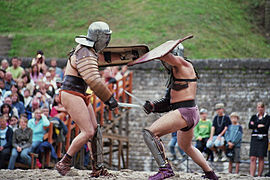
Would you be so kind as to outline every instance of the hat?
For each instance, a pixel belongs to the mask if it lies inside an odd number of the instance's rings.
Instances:
[[[206,109],[202,108],[200,111],[200,113],[207,113],[208,111]]]
[[[215,110],[222,109],[224,109],[224,104],[223,103],[219,103],[215,105]]]
[[[237,117],[239,120],[239,116],[237,112],[232,112],[230,115],[230,117]]]
[[[59,77],[56,78],[56,83],[62,83],[62,79]]]

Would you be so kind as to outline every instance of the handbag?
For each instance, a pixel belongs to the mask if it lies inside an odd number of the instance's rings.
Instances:
[[[235,153],[234,150],[234,148],[230,149],[227,145],[226,148],[225,153],[228,158],[233,158]]]

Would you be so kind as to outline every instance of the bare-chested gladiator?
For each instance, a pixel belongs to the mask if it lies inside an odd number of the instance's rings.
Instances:
[[[205,173],[204,178],[217,180],[218,178],[214,172],[207,163],[200,151],[193,146],[192,147],[193,129],[199,121],[199,115],[198,108],[195,103],[198,76],[191,62],[184,58],[184,46],[180,42],[171,52],[159,58],[170,74],[169,84],[165,97],[152,102],[148,101],[144,104],[144,109],[146,113],[157,112],[159,113],[168,112],[153,123],[150,127],[143,130],[143,134],[145,142],[153,155],[159,167],[159,172],[148,178],[152,180],[161,180],[175,175],[165,155],[163,144],[160,139],[161,136],[177,131],[178,144],[193,160],[196,163],[202,168]]]
[[[80,150],[83,145],[90,141],[93,156],[93,160],[92,164],[93,168],[91,176],[96,177],[103,175],[108,175],[108,171],[104,168],[103,161],[102,136],[100,128],[97,123],[94,111],[89,98],[85,92],[88,86],[92,89],[95,94],[112,110],[119,105],[108,88],[102,80],[98,68],[98,55],[109,43],[112,31],[110,30],[108,25],[104,22],[94,22],[89,26],[87,36],[78,36],[74,39],[78,44],[75,49],[70,54],[69,60],[67,62],[63,84],[60,91],[60,98],[61,102],[71,117],[76,123],[80,129],[79,135],[74,138],[67,152],[63,157],[56,165],[55,167],[61,175],[65,175],[70,169],[73,155]]]

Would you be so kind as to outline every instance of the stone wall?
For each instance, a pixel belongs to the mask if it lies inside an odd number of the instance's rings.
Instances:
[[[200,75],[197,92],[197,103],[200,109],[203,107],[209,110],[209,114],[208,118],[212,120],[215,114],[214,107],[215,103],[223,102],[225,105],[226,114],[229,114],[234,111],[238,112],[240,115],[240,123],[244,130],[243,141],[247,142],[242,144],[242,159],[248,160],[250,135],[251,132],[248,128],[248,123],[252,114],[256,113],[256,103],[259,101],[264,101],[266,105],[266,111],[270,113],[270,59],[225,59],[221,60],[215,59],[207,60],[194,60],[193,62]],[[143,141],[142,132],[141,134],[143,128],[151,125],[160,115],[155,114],[147,115],[140,109],[132,109],[130,115],[130,153],[129,168],[139,170],[152,170],[156,165],[152,158],[150,153]],[[166,88],[165,85],[167,79],[167,75],[158,61],[153,61],[147,63],[130,67],[134,74],[133,79],[133,94],[144,100],[153,100],[163,97]],[[164,143],[166,147],[171,135],[163,136]],[[166,154],[170,155],[168,149]]]

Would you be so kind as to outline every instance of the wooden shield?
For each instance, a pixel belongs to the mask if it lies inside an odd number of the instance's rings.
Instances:
[[[128,63],[128,66],[132,66],[133,65],[147,62],[152,60],[157,59],[164,56],[168,53],[172,51],[178,44],[184,41],[193,37],[193,35],[189,35],[182,39],[175,40],[171,40],[164,43],[157,47],[145,54],[141,57],[132,62]]]
[[[98,64],[101,67],[111,66],[120,65],[125,65],[137,59],[146,53],[149,52],[149,49],[147,45],[132,45],[128,46],[114,46],[108,47],[104,49],[102,54],[99,55]]]

